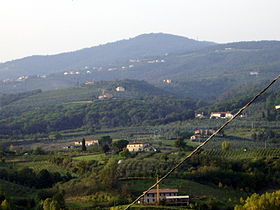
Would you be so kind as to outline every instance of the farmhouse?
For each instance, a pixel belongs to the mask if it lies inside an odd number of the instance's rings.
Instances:
[[[167,79],[163,80],[163,83],[167,83],[168,84],[172,83],[172,80],[170,79]]]
[[[206,118],[206,117],[203,112],[201,113],[197,113],[195,114],[195,118],[197,118],[201,119]]]
[[[211,135],[216,131],[212,129],[198,129],[200,130],[196,130],[195,129],[194,134],[199,135]]]
[[[121,86],[120,86],[116,88],[116,91],[119,92],[124,92],[125,90],[125,88]]]
[[[87,81],[83,84],[88,85],[94,85],[95,83],[95,81]]]
[[[144,204],[152,204],[150,205],[156,204],[160,201],[165,201],[166,205],[188,205],[189,203],[189,197],[188,195],[182,196],[178,196],[178,189],[152,189],[144,196],[143,197],[140,202]],[[157,199],[158,198],[160,199]]]
[[[279,109],[280,107],[280,105],[275,105],[275,109]]]
[[[129,143],[127,146],[127,150],[128,148],[129,152],[137,152],[150,151],[151,149],[155,150],[154,147],[153,149],[149,143],[137,142],[133,142],[135,143]]]
[[[98,139],[85,139],[85,145],[88,146],[95,144],[98,144],[98,142],[99,144]],[[82,146],[82,141],[75,141],[74,144],[76,146]]]
[[[113,98],[113,95],[108,93],[98,96],[98,99],[102,100],[105,99],[109,99]]]
[[[229,112],[212,112],[210,116],[210,119],[213,119],[224,118],[222,119],[226,118],[230,118],[234,116]]]
[[[192,135],[190,138],[191,141],[199,141],[200,143],[201,140],[205,138],[205,136],[198,134],[200,135]]]

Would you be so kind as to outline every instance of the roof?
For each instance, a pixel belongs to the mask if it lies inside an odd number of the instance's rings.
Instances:
[[[232,114],[229,112],[211,112],[211,114]]]
[[[98,141],[98,139],[85,139],[85,141],[94,141],[92,142],[97,141]]]
[[[139,142],[133,142],[135,143],[129,143],[128,145],[143,144],[147,144],[149,143]]]
[[[178,189],[159,189],[159,193],[177,193],[178,191]],[[152,189],[147,193],[157,193],[157,189]]]
[[[189,198],[189,195],[186,195],[182,196],[166,196],[165,199],[180,199]]]

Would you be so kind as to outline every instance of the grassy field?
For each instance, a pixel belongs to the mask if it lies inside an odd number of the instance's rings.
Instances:
[[[178,195],[188,195],[196,197],[205,198],[215,198],[221,200],[229,200],[227,199],[235,200],[239,200],[241,196],[242,197],[246,197],[246,194],[242,192],[227,188],[228,189],[215,187],[213,186],[205,185],[192,181],[184,179],[179,179],[175,178],[177,179],[168,179],[161,184],[159,188],[167,188],[178,189],[179,191]],[[155,180],[143,179],[145,180],[130,180],[122,181],[129,185],[131,189],[135,195],[139,195],[155,182]]]
[[[34,161],[29,161],[27,162],[18,162],[13,165],[17,167],[18,168],[22,168],[26,167],[31,168],[36,172],[38,172],[43,169],[47,169],[50,172],[58,172],[63,175],[66,175],[67,171],[64,168],[54,164],[47,161],[38,161],[32,162]]]
[[[73,160],[77,160],[82,161],[80,160],[87,161],[95,160],[97,161],[101,161],[107,156],[104,154],[93,154],[89,155],[85,155],[74,157],[73,156]]]

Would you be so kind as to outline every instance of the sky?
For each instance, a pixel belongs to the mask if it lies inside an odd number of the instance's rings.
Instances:
[[[77,50],[123,39],[127,39],[145,33],[160,32],[173,34],[199,40],[212,41],[220,43],[257,40],[280,40],[280,29],[279,25],[280,15],[280,0],[275,0],[0,0],[0,62],[3,62],[33,55],[48,55]]]

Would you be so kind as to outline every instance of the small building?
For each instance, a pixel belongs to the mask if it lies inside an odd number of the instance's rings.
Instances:
[[[259,72],[257,72],[253,71],[249,73],[251,76],[258,76],[259,74]]]
[[[197,113],[195,114],[195,118],[197,118],[201,119],[206,118],[206,117],[203,112],[201,113]]]
[[[159,200],[162,200],[166,198],[166,196],[177,196],[178,192],[178,189],[151,189],[142,199],[142,203],[147,204],[156,204],[157,200],[157,192],[159,195]]]
[[[178,189],[151,189],[140,201],[140,203],[153,205],[157,204],[157,202],[158,200],[163,202],[167,205],[188,205],[189,203],[189,197],[188,195],[184,195],[178,196]],[[157,196],[159,196],[159,199],[157,199]]]
[[[100,100],[109,99],[113,98],[113,95],[108,93],[98,96],[99,101]]]
[[[172,80],[170,79],[167,79],[163,80],[163,83],[167,83],[168,84],[172,83]]]
[[[85,145],[88,146],[95,144],[99,144],[99,143],[98,139],[85,139]],[[76,146],[82,146],[82,140],[80,141],[75,141],[74,144]]]
[[[87,81],[83,84],[88,85],[94,85],[95,83],[95,81]]]
[[[124,92],[125,90],[125,88],[121,86],[120,86],[116,88],[116,91],[119,92]]]
[[[275,105],[275,109],[278,110],[276,109],[280,109],[280,105]]]
[[[198,141],[198,142],[202,141],[205,137],[205,136],[199,134],[197,135],[192,135],[190,138],[191,141]]]
[[[208,135],[206,136],[211,135],[216,131],[212,129],[198,129],[200,130],[195,130],[194,133],[196,135]]]
[[[153,149],[149,143],[137,142],[133,142],[135,143],[129,143],[127,146],[128,151],[131,152],[140,152],[149,151],[153,150]]]
[[[222,118],[223,119],[227,118],[231,118],[234,116],[229,112],[212,112],[210,115],[210,119],[215,119]]]

